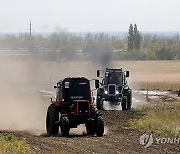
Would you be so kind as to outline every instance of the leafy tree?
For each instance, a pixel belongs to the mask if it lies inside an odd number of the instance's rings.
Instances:
[[[128,50],[132,50],[134,48],[134,44],[133,46],[134,42],[134,33],[133,26],[134,25],[130,24],[128,35]]]
[[[134,28],[132,24],[130,24],[128,35],[128,50],[132,50],[133,49],[139,50],[140,48],[140,40],[141,38],[140,33],[137,28],[137,26],[135,23]]]
[[[135,49],[139,50],[140,48],[140,41],[141,37],[139,31],[137,30],[137,26],[135,23],[134,28],[134,49]]]

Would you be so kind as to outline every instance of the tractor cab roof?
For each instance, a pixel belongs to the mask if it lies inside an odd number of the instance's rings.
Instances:
[[[112,69],[106,68],[106,71],[104,72],[111,72],[109,73],[113,72],[122,73],[123,72],[122,68],[118,69]]]
[[[83,77],[67,77],[65,78],[61,80],[60,79],[58,83],[64,82],[67,81],[81,81],[81,80],[85,81],[89,81],[87,78]]]
[[[106,68],[106,70],[111,71],[122,71],[122,68],[118,69],[112,69]]]
[[[89,81],[87,78],[83,77],[66,77],[68,78],[64,78],[63,81],[68,80],[88,80]]]

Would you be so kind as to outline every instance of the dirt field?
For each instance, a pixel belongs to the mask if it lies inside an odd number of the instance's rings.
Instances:
[[[103,115],[106,122],[106,134],[102,137],[91,136],[87,136],[79,132],[71,133],[70,137],[66,138],[60,137],[47,137],[44,135],[36,136],[31,134],[27,132],[15,132],[16,135],[20,137],[26,137],[27,141],[37,153],[94,153],[127,153],[131,154],[148,153],[180,153],[179,145],[158,144],[154,144],[150,147],[146,148],[139,144],[139,137],[145,132],[140,132],[136,130],[128,129],[127,124],[128,120],[133,118],[137,118],[141,115],[135,111],[124,112],[120,111],[103,111]]]
[[[24,60],[20,59],[8,58],[1,57],[0,74],[1,72],[0,83],[1,85],[0,90],[1,94],[0,113],[0,130],[13,131],[18,136],[25,137],[34,150],[39,153],[53,153],[57,152],[74,153],[179,153],[180,151],[177,145],[165,145],[161,144],[159,145],[155,144],[146,149],[141,145],[139,143],[139,137],[145,132],[141,132],[127,128],[127,123],[129,119],[141,116],[138,112],[134,111],[125,112],[119,111],[103,111],[103,115],[106,123],[106,133],[103,137],[87,136],[81,132],[84,132],[84,128],[81,128],[82,131],[76,131],[72,132],[69,138],[57,137],[45,137],[45,120],[46,110],[49,104],[50,96],[45,96],[39,91],[46,90],[53,91],[53,85],[60,79],[67,76],[85,76],[89,78],[95,78],[96,74],[96,69],[101,69],[103,66],[84,61],[56,63],[58,62],[35,62],[29,59]],[[135,62],[115,62],[111,64],[117,68],[121,67],[130,70],[130,82],[145,81],[180,81],[180,61],[150,61],[146,62],[139,61]]]

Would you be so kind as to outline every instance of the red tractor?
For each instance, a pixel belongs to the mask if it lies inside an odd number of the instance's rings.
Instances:
[[[65,78],[65,79],[58,82],[56,86],[53,87],[56,88],[56,100],[54,101],[50,100],[52,104],[48,107],[46,119],[46,126],[47,134],[48,136],[57,135],[59,131],[59,125],[61,129],[61,135],[65,137],[69,136],[70,127],[71,128],[76,128],[80,124],[85,124],[87,132],[87,134],[91,134],[92,135],[96,134],[98,136],[103,136],[104,132],[104,121],[102,115],[98,111],[94,105],[93,100],[91,96],[90,81],[86,78],[82,77],[79,77],[75,78]],[[99,88],[99,80],[95,80],[95,85],[96,89]]]

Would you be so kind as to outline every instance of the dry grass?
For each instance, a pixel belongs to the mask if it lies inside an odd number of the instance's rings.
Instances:
[[[130,70],[130,79],[128,79],[132,82],[154,82],[180,82],[180,60],[174,60],[168,61],[168,60],[166,61],[118,61],[113,63],[113,66],[116,68],[121,68],[121,67],[125,69]]]
[[[146,89],[147,87],[147,81],[148,83],[148,89],[151,90],[171,91],[176,91],[180,89],[180,60],[174,60],[168,61],[169,60],[165,61],[121,61],[115,62],[113,63],[114,67],[118,68],[121,67],[127,70],[130,70],[130,75],[129,82],[132,89]]]
[[[141,90],[145,90],[147,89],[147,85],[148,85],[148,89],[150,90],[154,90],[167,91],[176,91],[180,89],[180,82],[133,82],[132,84],[131,82],[131,87],[132,85],[133,89]]]
[[[147,106],[142,107],[140,112],[142,112],[145,114],[140,119],[136,119],[130,120],[128,124],[132,128],[138,129],[143,131],[156,132],[154,133],[165,135],[169,137],[180,137],[180,102],[172,102],[174,103],[166,102],[157,102]]]

